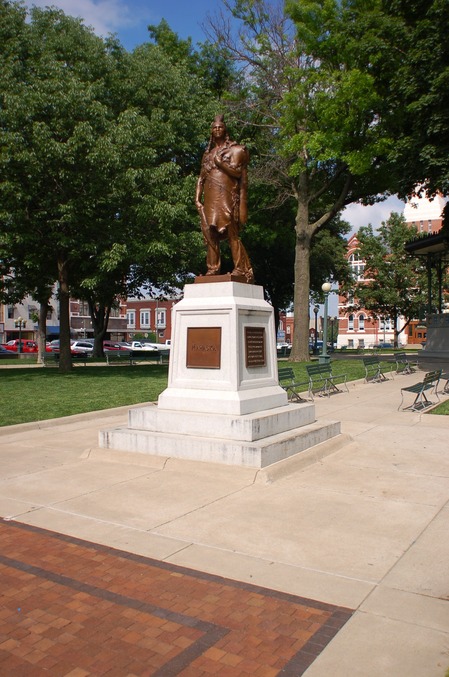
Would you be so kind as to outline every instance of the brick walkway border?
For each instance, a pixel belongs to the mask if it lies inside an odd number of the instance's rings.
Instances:
[[[300,677],[353,614],[351,610],[189,569],[11,521],[0,521],[0,674],[31,677],[87,677],[91,675],[154,677],[204,677],[212,675],[223,677]]]

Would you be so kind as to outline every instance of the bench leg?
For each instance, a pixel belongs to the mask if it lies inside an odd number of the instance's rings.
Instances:
[[[302,397],[299,394],[294,388],[287,386],[283,386],[283,388],[286,392],[288,397],[288,401],[293,402],[302,403],[307,402],[307,399]]]
[[[418,411],[427,407],[431,405],[433,403],[428,400],[428,399],[425,393],[426,392],[420,392],[416,397],[414,402],[410,408],[411,411]]]
[[[422,393],[418,393],[412,405],[411,405],[403,410],[409,409],[411,411],[419,411],[425,409],[433,404],[427,397],[424,391],[420,392]],[[437,394],[437,398],[439,402],[439,398]]]

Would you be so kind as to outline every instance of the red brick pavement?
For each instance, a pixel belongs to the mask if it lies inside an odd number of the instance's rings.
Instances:
[[[81,677],[106,675],[110,677],[170,677],[176,675],[187,677],[276,677],[300,677],[351,616],[350,610],[210,575],[13,522],[0,520],[0,675],[7,677]]]

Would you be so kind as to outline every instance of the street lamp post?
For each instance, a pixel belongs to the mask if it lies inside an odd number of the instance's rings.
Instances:
[[[25,325],[25,321],[20,315],[15,322],[15,326],[18,327],[19,331],[19,336],[18,353],[22,353],[22,329]]]
[[[315,305],[313,309],[315,316],[314,338],[314,354],[317,354],[317,350],[318,330],[318,322],[317,318],[319,310],[319,306]]]
[[[324,294],[324,307],[323,330],[323,343],[322,352],[319,358],[319,363],[328,364],[330,360],[330,357],[327,352],[328,325],[328,297],[331,290],[331,282],[325,282],[322,286],[322,290]]]
[[[331,346],[331,352],[335,351],[334,350],[335,338],[335,325],[337,321],[337,317],[332,316],[330,319],[331,329],[331,340],[330,338]]]

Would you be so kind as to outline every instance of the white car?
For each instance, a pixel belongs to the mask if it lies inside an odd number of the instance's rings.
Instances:
[[[158,344],[147,342],[143,342],[142,345],[143,345],[145,350],[150,351],[157,351],[159,350],[161,346]]]
[[[72,340],[70,343],[70,350],[72,355],[79,356],[86,356],[93,353],[93,345],[90,341],[76,340]],[[57,341],[52,341],[51,344],[52,352],[56,353],[60,352],[59,340]]]
[[[155,344],[143,343],[139,341],[133,341],[126,344],[128,345],[130,350],[133,351],[155,351],[159,349],[157,348],[152,346],[155,346]]]

